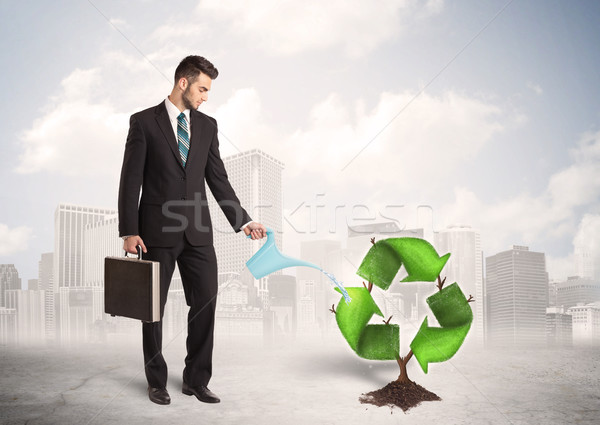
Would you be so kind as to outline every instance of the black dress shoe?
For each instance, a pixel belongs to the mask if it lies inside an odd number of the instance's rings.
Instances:
[[[170,404],[171,399],[166,389],[162,389],[158,388],[148,387],[148,393],[150,401],[154,402],[154,403],[162,405],[166,405]]]
[[[202,385],[193,387],[188,385],[187,383],[183,382],[182,393],[189,396],[194,395],[200,401],[207,403],[219,403],[220,399],[212,392],[205,386]]]

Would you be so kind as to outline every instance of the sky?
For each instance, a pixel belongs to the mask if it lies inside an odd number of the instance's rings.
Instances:
[[[3,65],[0,108],[0,263],[14,263],[24,280],[36,278],[41,253],[54,251],[54,211],[59,203],[116,208],[119,175],[130,114],[160,103],[171,90],[174,68],[188,53],[206,56],[220,71],[202,111],[218,119],[221,156],[258,148],[283,162],[284,253],[297,254],[301,240],[345,239],[346,224],[360,224],[392,218],[408,228],[416,227],[417,205],[431,205],[435,231],[453,224],[468,224],[480,232],[485,257],[521,244],[546,254],[550,279],[563,279],[575,273],[574,241],[600,253],[600,31],[600,3],[595,1],[420,1],[408,0],[303,2],[256,0],[250,8],[245,1],[182,1],[174,5],[150,0],[94,1],[0,2],[0,42]]]

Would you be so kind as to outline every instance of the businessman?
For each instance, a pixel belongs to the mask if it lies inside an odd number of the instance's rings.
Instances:
[[[142,324],[144,360],[149,399],[156,404],[170,404],[170,397],[166,388],[167,378],[167,365],[162,354],[162,318],[172,275],[177,262],[181,276],[186,302],[190,307],[188,317],[187,355],[185,359],[182,392],[187,395],[194,395],[202,402],[219,403],[219,398],[207,388],[212,372],[213,335],[217,289],[217,262],[213,245],[212,227],[207,203],[205,181],[230,224],[237,233],[241,230],[253,239],[260,239],[266,235],[266,228],[261,224],[253,221],[241,205],[230,183],[219,152],[216,120],[196,110],[207,100],[212,81],[219,75],[217,69],[205,58],[198,56],[188,56],[176,67],[173,90],[161,104],[131,115],[120,180],[118,207],[119,213],[119,232],[124,241],[124,250],[136,254],[136,247],[141,246],[144,259],[160,262],[160,291],[161,321]]]

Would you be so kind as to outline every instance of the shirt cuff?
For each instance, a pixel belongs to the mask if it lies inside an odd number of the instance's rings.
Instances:
[[[242,226],[241,227],[240,229],[243,230],[251,223],[254,221],[252,220],[248,222]]]

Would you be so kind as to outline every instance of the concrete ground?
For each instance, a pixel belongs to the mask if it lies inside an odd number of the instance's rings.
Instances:
[[[327,339],[268,345],[237,341],[216,340],[213,377],[209,386],[223,401],[209,406],[181,393],[183,361],[185,354],[183,337],[176,338],[164,350],[170,368],[168,387],[172,400],[169,406],[159,406],[148,401],[142,363],[140,336],[117,343],[61,347],[1,347],[0,423],[5,424],[279,424],[385,424],[390,423],[485,424],[600,424],[600,349],[523,350],[495,351],[466,347],[448,362],[431,365],[426,376],[413,359],[409,364],[409,377],[441,397],[442,401],[424,403],[404,413],[401,409],[359,404],[358,397],[363,393],[380,388],[396,378],[399,371],[396,363],[361,360],[338,334]]]

